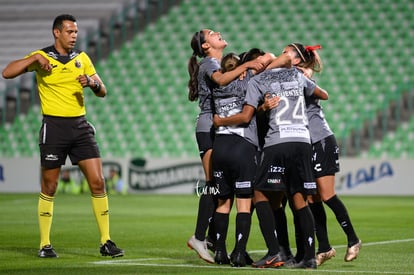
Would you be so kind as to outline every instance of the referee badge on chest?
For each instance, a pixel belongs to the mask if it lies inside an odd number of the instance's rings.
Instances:
[[[76,68],[80,68],[81,66],[81,65],[80,61],[76,60],[75,61],[75,66]]]

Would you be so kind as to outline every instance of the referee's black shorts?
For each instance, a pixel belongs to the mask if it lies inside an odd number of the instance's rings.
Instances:
[[[293,195],[298,192],[299,192],[305,195],[316,193],[316,185],[313,174],[311,162],[312,154],[312,149],[310,144],[299,142],[288,142],[274,145],[264,148],[262,158],[257,171],[256,179],[254,188],[260,191],[286,191],[289,195]]]
[[[68,155],[73,165],[75,165],[82,160],[100,157],[99,149],[95,139],[95,128],[88,122],[84,116],[78,117],[71,117],[67,118],[63,117],[44,116],[39,134],[39,144],[42,168],[57,168],[64,164]]]
[[[313,157],[312,159],[315,178],[319,178],[324,176],[335,175],[340,170],[339,159],[339,147],[336,140],[335,136],[331,135],[313,144]]]
[[[218,198],[225,199],[236,197],[237,198],[251,198],[253,194],[253,183],[257,166],[257,147],[242,137],[237,135],[217,135],[214,143],[212,157],[212,162],[214,179],[219,191]]]

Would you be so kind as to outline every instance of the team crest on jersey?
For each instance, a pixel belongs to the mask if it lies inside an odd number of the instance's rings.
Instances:
[[[80,68],[81,67],[81,63],[77,60],[75,60],[75,66],[76,68]]]

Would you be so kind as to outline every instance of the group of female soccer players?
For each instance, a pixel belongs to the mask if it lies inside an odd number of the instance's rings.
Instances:
[[[326,217],[322,202],[326,203],[332,210],[347,236],[348,246],[344,261],[351,261],[357,257],[362,244],[354,230],[346,209],[334,191],[334,176],[339,170],[338,148],[335,138],[324,117],[319,101],[328,99],[328,94],[311,79],[312,73],[322,70],[322,63],[316,51],[320,46],[307,46],[297,43],[288,44],[279,57],[253,49],[240,55],[230,53],[223,57],[223,53],[227,44],[219,32],[203,29],[193,35],[191,42],[193,53],[188,64],[189,76],[189,101],[199,101],[200,113],[197,119],[196,137],[205,174],[206,186],[218,188],[218,195],[204,194],[200,197],[195,234],[188,240],[187,245],[196,251],[201,258],[210,263],[227,264],[237,267],[249,265],[260,268],[285,266],[292,268],[315,268],[336,255],[335,249],[331,247],[327,236]],[[256,262],[252,260],[246,250],[250,230],[253,207],[258,217],[260,228],[268,250],[267,254]],[[291,254],[287,230],[287,224],[284,209],[287,200],[294,216],[297,249],[295,257]],[[235,199],[237,209],[235,245],[229,257],[226,242],[230,211]],[[319,247],[315,254],[315,230]],[[214,259],[209,253],[208,248],[215,251]]]

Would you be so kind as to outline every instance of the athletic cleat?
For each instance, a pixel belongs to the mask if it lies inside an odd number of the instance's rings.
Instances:
[[[326,252],[318,253],[316,255],[316,263],[318,267],[328,260],[336,256],[336,250],[333,248],[330,249],[330,250]]]
[[[215,262],[213,257],[209,254],[207,247],[206,241],[201,241],[196,239],[194,235],[188,240],[187,245],[190,249],[191,249],[195,250],[200,258],[209,263],[213,263]]]
[[[303,260],[296,264],[291,266],[289,266],[289,268],[312,269],[317,269],[317,266],[315,258],[314,258],[307,260]]]
[[[360,239],[357,243],[352,246],[347,248],[346,254],[344,258],[345,261],[348,262],[352,261],[352,260],[356,259],[362,246],[362,242]]]
[[[111,256],[112,258],[125,256],[124,255],[124,250],[121,249],[117,247],[115,243],[110,240],[107,240],[106,243],[100,246],[100,252],[102,256]]]
[[[294,257],[289,247],[288,249],[287,249],[282,246],[279,246],[281,255],[282,256],[282,260],[285,262]]]
[[[289,268],[293,268],[297,263],[297,262],[294,256],[293,255],[287,259],[284,264],[285,267]]]
[[[252,258],[250,256],[246,250],[244,253],[243,251],[244,255],[245,262],[246,264],[244,265],[248,265],[250,266],[254,262]],[[230,255],[230,261],[233,262],[232,258],[233,260],[237,262],[236,258],[236,254],[234,250]]]
[[[280,253],[280,252],[275,255],[270,255],[266,254],[263,258],[253,263],[252,264],[253,267],[260,268],[281,267],[284,263],[284,262]]]
[[[58,256],[52,246],[52,245],[48,244],[50,245],[43,246],[38,252],[38,257],[43,258],[57,258]]]
[[[250,258],[247,252],[239,251],[237,252],[233,252],[230,257],[231,265],[234,267],[243,267],[247,265],[249,261],[247,258],[249,257]],[[248,264],[251,265],[253,261],[252,261]]]
[[[214,262],[217,264],[223,265],[224,264],[230,264],[230,261],[226,252],[217,250],[215,253]]]

